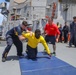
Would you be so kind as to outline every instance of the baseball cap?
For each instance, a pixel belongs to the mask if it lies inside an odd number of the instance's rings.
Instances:
[[[22,25],[27,26],[28,26],[28,25],[27,21],[23,21],[22,24]]]

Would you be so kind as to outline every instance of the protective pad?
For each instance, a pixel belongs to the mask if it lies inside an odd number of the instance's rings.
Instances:
[[[57,58],[53,56],[52,56],[50,60],[50,57],[47,55],[43,55],[43,54],[41,51],[39,54],[38,52],[37,59],[38,60],[33,60],[25,58],[20,58],[19,60],[21,72],[21,75],[76,75],[76,68],[72,66]]]

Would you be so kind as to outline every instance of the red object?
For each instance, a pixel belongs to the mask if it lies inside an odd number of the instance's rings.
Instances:
[[[62,41],[64,41],[64,37],[62,35]]]
[[[15,18],[15,16],[11,16],[11,20],[14,20]]]
[[[68,34],[68,41],[70,41],[70,34]]]
[[[57,36],[55,35],[60,34],[60,32],[57,26],[57,24],[56,26],[53,22],[52,25],[46,24],[45,28],[44,29],[47,35]]]
[[[49,18],[50,17],[46,15],[45,18]]]
[[[51,17],[54,18],[56,9],[56,3],[54,1],[53,4],[52,15]]]
[[[26,28],[30,31],[32,30],[30,27]]]
[[[56,9],[56,3],[54,1],[53,5],[53,9]]]

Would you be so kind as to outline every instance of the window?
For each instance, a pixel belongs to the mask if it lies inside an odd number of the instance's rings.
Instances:
[[[21,9],[17,9],[17,13],[21,14],[20,13]]]

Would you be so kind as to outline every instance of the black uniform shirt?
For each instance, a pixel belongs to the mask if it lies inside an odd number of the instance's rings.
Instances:
[[[17,26],[13,28],[6,33],[6,36],[9,35],[13,37],[17,37],[21,35],[23,31],[20,25],[18,26]],[[26,31],[26,30],[25,29],[25,31]]]

